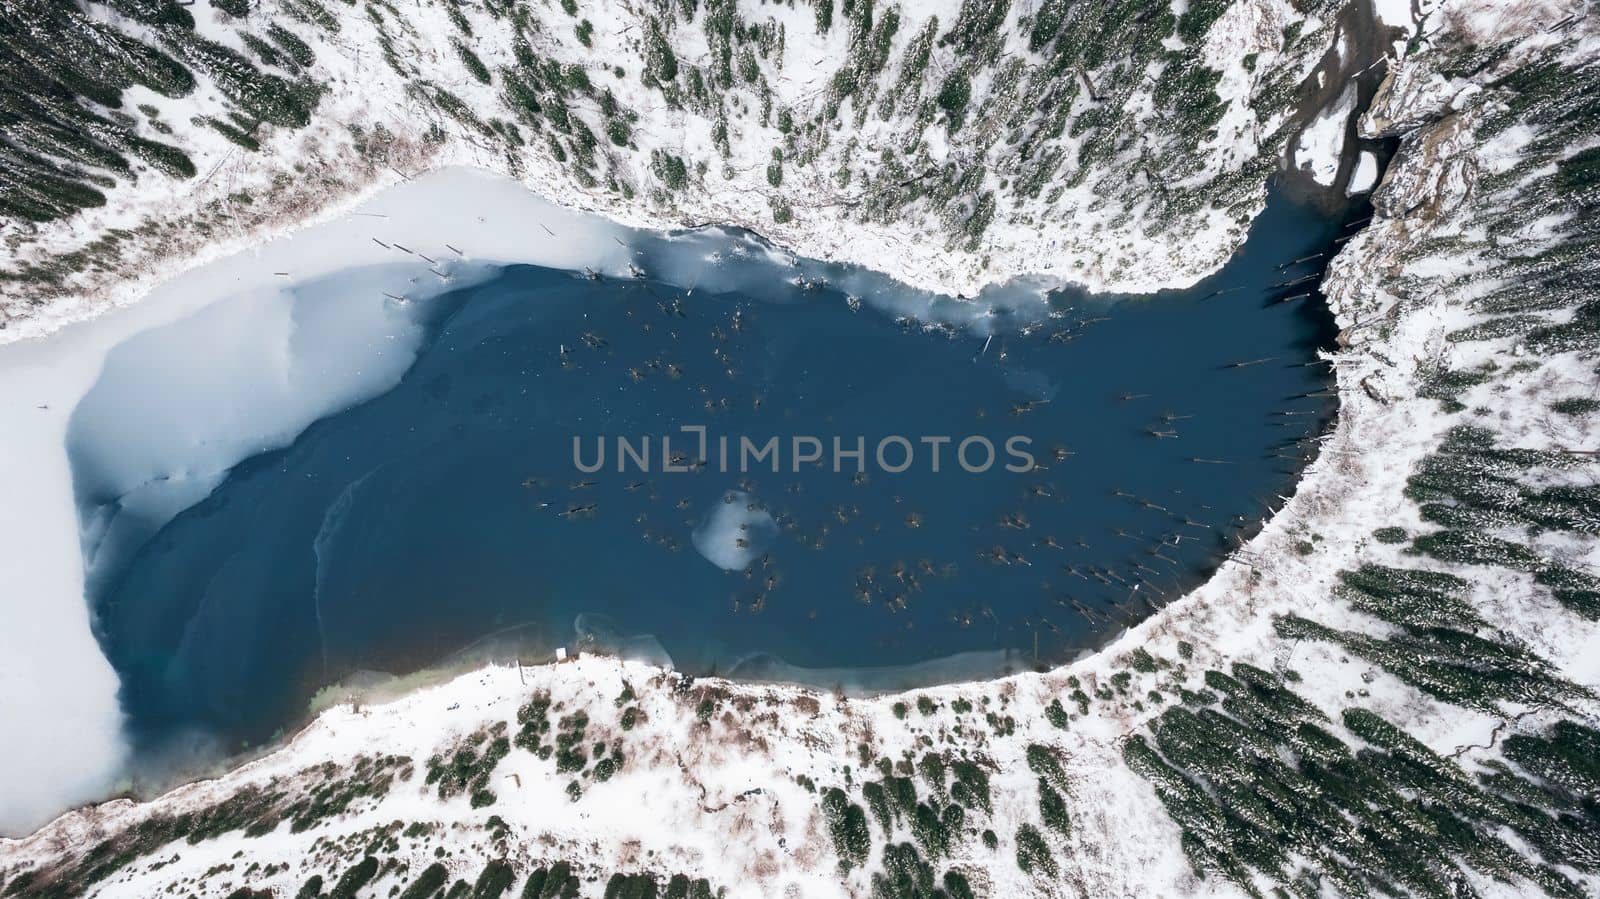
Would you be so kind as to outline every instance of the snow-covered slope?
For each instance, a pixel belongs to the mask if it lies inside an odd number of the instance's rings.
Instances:
[[[1031,274],[1113,290],[1144,291],[1191,282],[1222,264],[1264,202],[1264,180],[1302,124],[1328,104],[1318,85],[1340,81],[1375,51],[1361,4],[1245,0],[1175,4],[952,0],[932,2],[620,2],[616,0],[421,0],[206,0],[172,13],[166,0],[105,0],[60,24],[62,32],[110,25],[190,66],[197,86],[187,92],[133,83],[94,133],[118,130],[186,153],[196,174],[168,173],[129,150],[126,174],[44,129],[19,132],[23,148],[76,161],[55,173],[94,193],[86,199],[22,166],[0,167],[0,204],[37,200],[64,215],[41,223],[11,218],[0,261],[0,342],[38,334],[136,298],[178,271],[276,232],[347,208],[358,197],[427,168],[462,163],[510,174],[555,201],[652,228],[711,222],[744,225],[807,257],[863,263],[922,288],[969,295],[986,284]],[[1338,168],[1325,141],[1298,161],[1308,169]],[[1317,133],[1337,138],[1344,122],[1327,117]],[[79,81],[59,76],[69,98]]]

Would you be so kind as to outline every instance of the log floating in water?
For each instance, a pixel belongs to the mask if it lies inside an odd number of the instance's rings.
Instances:
[[[1324,257],[1326,253],[1319,252],[1298,258],[1279,265],[1277,269],[1282,270],[1294,265],[1304,262]]]

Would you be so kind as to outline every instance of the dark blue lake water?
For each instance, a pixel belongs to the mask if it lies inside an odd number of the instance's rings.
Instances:
[[[752,277],[739,293],[689,292],[650,280],[596,280],[533,267],[511,267],[487,283],[443,298],[419,359],[394,390],[314,424],[285,449],[246,459],[207,498],[176,516],[115,570],[97,576],[91,601],[136,734],[152,738],[191,725],[256,742],[300,715],[315,688],[362,668],[401,672],[437,663],[488,635],[512,636],[531,649],[576,644],[575,626],[606,640],[648,634],[681,670],[824,680],[845,675],[794,670],[908,666],[965,654],[963,661],[866,681],[884,685],[1061,661],[1102,641],[1204,578],[1297,476],[1304,444],[1334,412],[1329,371],[1314,358],[1334,333],[1318,298],[1273,302],[1314,288],[1314,281],[1271,286],[1317,273],[1342,223],[1275,194],[1240,253],[1217,275],[1188,290],[1123,301],[1062,291],[1035,311],[993,318],[994,339],[962,329],[929,329],[848,299],[831,286]],[[692,461],[699,449],[678,427],[703,424],[712,438],[782,439],[782,469],[660,471],[660,435]],[[986,436],[1001,453],[991,471],[968,474],[947,445],[937,474],[925,443],[903,474],[879,470],[872,449],[885,436]],[[728,513],[757,523],[743,532],[724,530],[712,555],[747,551],[748,569],[724,571],[695,546]],[[616,436],[652,439],[652,472],[616,472]],[[866,475],[831,470],[831,438],[867,446]],[[790,471],[792,436],[820,437],[828,464]],[[1040,467],[1025,474],[1004,470],[1006,438],[1024,435]],[[574,468],[573,437],[592,460],[596,438],[607,437],[607,468],[589,475]]]

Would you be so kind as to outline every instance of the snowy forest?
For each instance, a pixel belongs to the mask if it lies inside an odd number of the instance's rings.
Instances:
[[[0,896],[149,895],[491,897],[802,895],[801,881],[879,899],[1084,895],[1595,896],[1600,878],[1600,293],[1600,22],[1573,4],[1442,2],[1377,48],[1393,56],[1359,126],[1362,140],[1397,142],[1366,227],[1344,244],[1323,286],[1339,325],[1339,423],[1297,451],[1316,458],[1299,490],[1211,581],[1090,658],[1059,669],[880,698],[690,678],[599,659],[455,687],[481,721],[412,727],[398,711],[346,708],[273,756],[170,796],[74,812],[26,840],[0,841]],[[80,317],[131,267],[154,273],[200,244],[311,217],[344,185],[372,185],[449,159],[498,168],[561,200],[651,224],[734,220],[814,250],[835,230],[875,254],[885,233],[930,244],[901,274],[961,286],[1026,273],[1047,234],[1069,277],[1109,287],[1200,275],[1239,242],[1296,139],[1354,56],[1346,29],[1372,25],[1369,3],[1196,0],[1175,4],[1019,0],[740,2],[732,0],[201,0],[9,1],[0,10],[0,211],[6,222],[0,325]],[[603,800],[674,818],[614,847],[579,819]],[[791,71],[799,47],[844,48],[824,70]],[[553,784],[544,805],[508,795],[510,780]],[[681,852],[679,831],[700,830],[722,851]],[[316,740],[335,729],[392,746]],[[166,868],[180,850],[207,861]]]

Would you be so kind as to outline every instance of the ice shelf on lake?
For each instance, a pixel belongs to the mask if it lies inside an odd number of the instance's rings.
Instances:
[[[95,544],[108,532],[146,533],[199,499],[241,458],[287,443],[313,420],[384,390],[404,373],[427,297],[463,286],[508,262],[621,271],[628,253],[613,237],[621,230],[596,217],[558,208],[504,178],[454,168],[397,186],[362,204],[351,214],[187,272],[156,289],[145,300],[35,342],[6,346],[0,359],[0,488],[0,579],[0,619],[0,700],[10,732],[29,735],[0,745],[0,833],[26,832],[72,804],[108,793],[125,761],[116,677],[96,643],[84,598],[85,570],[81,538]],[[120,522],[101,517],[80,534],[68,434],[79,457],[95,464],[77,487],[122,495]]]
[[[388,390],[404,375],[425,329],[432,298],[479,282],[507,264],[529,264],[624,279],[648,272],[672,285],[727,292],[780,274],[797,300],[822,281],[862,293],[867,302],[895,313],[987,331],[996,315],[1036,320],[1047,313],[1042,283],[998,285],[970,303],[915,290],[864,269],[794,258],[749,233],[714,228],[676,234],[630,230],[592,214],[556,207],[509,178],[452,167],[394,186],[337,219],[291,232],[254,250],[207,263],[164,283],[141,301],[32,343],[10,344],[0,356],[0,496],[0,577],[8,586],[0,596],[0,703],[12,731],[31,735],[0,747],[0,834],[28,831],[71,804],[106,794],[127,760],[117,699],[118,681],[96,643],[85,601],[86,583],[185,509],[205,498],[238,461],[289,444],[314,421]],[[745,554],[717,523],[706,554],[719,565]]]

